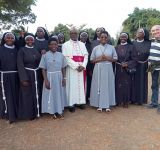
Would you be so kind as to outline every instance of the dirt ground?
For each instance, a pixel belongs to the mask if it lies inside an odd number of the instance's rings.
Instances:
[[[120,108],[114,108],[110,114],[104,113],[106,112],[99,113],[93,108],[87,106],[86,110],[81,110],[77,108],[75,113],[65,112],[65,120],[53,120],[48,114],[36,120],[32,121],[22,121],[11,125],[4,120],[0,120],[0,150],[160,150],[160,114],[157,114],[155,109],[150,110],[143,106],[135,106],[131,105],[128,109]]]

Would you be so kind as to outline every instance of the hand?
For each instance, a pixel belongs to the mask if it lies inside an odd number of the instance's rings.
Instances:
[[[41,50],[41,53],[42,55],[46,53],[46,50]]]
[[[79,66],[78,68],[78,72],[80,72],[84,70],[85,68],[83,66]]]
[[[106,61],[112,61],[112,57],[104,55],[102,55],[103,60]]]
[[[103,61],[103,60],[102,56],[100,56],[96,58],[96,62],[98,62]]]
[[[62,83],[63,88],[65,85],[66,87],[66,79],[63,78]]]
[[[29,86],[29,82],[27,81],[22,81],[21,84],[25,87]]]
[[[121,63],[122,67],[126,68],[127,66],[128,68],[128,64],[126,63],[122,63],[122,65]]]
[[[43,81],[45,82],[45,86],[49,91],[50,87],[50,82],[47,80]]]

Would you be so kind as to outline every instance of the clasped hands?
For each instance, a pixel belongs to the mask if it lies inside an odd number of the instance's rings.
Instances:
[[[79,65],[77,69],[78,72],[80,72],[84,70],[85,68],[83,66]]]
[[[96,61],[111,61],[112,58],[103,54],[103,55],[100,56],[96,58]]]

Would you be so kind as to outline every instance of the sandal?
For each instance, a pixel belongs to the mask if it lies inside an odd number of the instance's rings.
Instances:
[[[102,108],[98,108],[97,110],[98,112],[102,112]]]
[[[106,112],[110,112],[112,111],[108,108],[106,108]]]

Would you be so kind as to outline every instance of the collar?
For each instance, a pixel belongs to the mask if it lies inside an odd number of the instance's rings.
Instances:
[[[37,37],[35,38],[39,41],[45,41],[45,38],[40,39]]]
[[[34,46],[31,47],[27,45],[24,46],[27,48],[34,48]]]
[[[10,46],[6,44],[4,44],[5,47],[10,49],[14,49],[16,47],[14,46],[16,45]]]
[[[144,42],[144,38],[143,40],[137,40],[139,39],[135,40],[140,43]]]
[[[77,41],[73,41],[72,39],[69,40],[73,43],[78,43],[78,39]]]
[[[121,45],[127,45],[128,43],[126,41],[125,43],[121,43]]]

